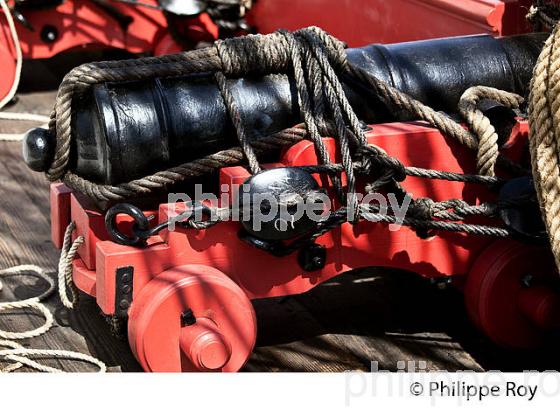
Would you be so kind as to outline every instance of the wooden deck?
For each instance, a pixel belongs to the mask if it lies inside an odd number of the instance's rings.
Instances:
[[[259,328],[257,347],[245,367],[245,371],[322,371],[370,370],[371,361],[378,361],[380,370],[398,370],[403,361],[425,362],[427,369],[458,370],[560,370],[558,350],[553,347],[536,353],[508,352],[495,347],[476,331],[468,321],[462,302],[462,295],[453,289],[439,290],[413,274],[383,270],[370,269],[343,275],[318,287],[307,294],[255,302]],[[58,260],[58,253],[50,242],[48,184],[43,175],[30,172],[20,159],[20,143],[0,141],[0,268],[26,263],[33,263],[54,270]],[[77,311],[70,312],[62,307],[56,296],[47,301],[56,318],[56,326],[41,337],[23,341],[26,346],[38,348],[67,349],[91,354],[107,363],[111,371],[140,371],[139,367],[129,350],[127,342],[112,337],[92,298],[83,296]],[[54,97],[53,91],[22,95],[17,105],[9,108],[10,111],[23,111],[48,114]],[[23,282],[19,278],[5,281],[0,301],[19,299],[38,294],[44,284],[31,280]],[[32,314],[19,312],[0,315],[0,328],[8,330],[22,330],[41,323],[41,318]],[[22,131],[33,124],[0,122],[0,132]],[[87,366],[70,362],[50,362],[69,371],[86,370]]]

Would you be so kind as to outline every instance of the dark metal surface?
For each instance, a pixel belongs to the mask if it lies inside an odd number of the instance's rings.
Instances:
[[[274,168],[251,177],[243,184],[240,193],[240,206],[243,212],[242,225],[249,234],[259,239],[267,241],[279,241],[292,239],[308,232],[316,227],[316,221],[310,218],[309,212],[305,212],[306,205],[315,200],[314,194],[319,193],[319,186],[316,180],[306,171],[296,168]],[[319,218],[323,212],[318,212]],[[250,217],[244,217],[248,213]]]
[[[488,118],[498,134],[498,144],[501,146],[507,142],[511,135],[513,129],[517,122],[517,113],[512,109],[492,100],[483,99],[479,102],[478,107],[483,114]]]
[[[529,177],[521,177],[509,181],[501,188],[499,196],[499,214],[507,228],[511,231],[516,239],[524,242],[543,245],[547,245],[549,241],[545,226],[543,221],[537,196],[534,185],[533,179]]]
[[[47,171],[50,164],[54,156],[54,150],[56,143],[55,138],[45,128],[32,128],[25,133],[24,140],[26,143],[22,144],[22,152],[23,158],[27,165],[33,170],[39,172]]]
[[[235,133],[222,98],[212,76],[203,74],[177,78],[157,79],[153,81],[97,85],[92,92],[76,100],[73,122],[75,140],[73,169],[80,175],[99,182],[115,184],[141,177],[173,165],[189,161],[236,144]],[[349,61],[437,110],[453,112],[463,92],[471,86],[484,85],[526,95],[533,68],[547,34],[529,34],[520,36],[498,39],[483,35],[423,41],[383,46],[375,45],[347,51]],[[244,123],[254,138],[262,137],[298,123],[300,119],[296,91],[292,80],[283,74],[229,80],[229,86],[241,112]],[[388,108],[375,96],[350,80],[346,80],[344,86],[351,104],[360,118],[369,123],[410,119],[406,114]]]
[[[324,246],[317,244],[311,244],[299,250],[298,257],[298,263],[305,271],[310,272],[317,271],[323,268],[326,264],[327,250]]]

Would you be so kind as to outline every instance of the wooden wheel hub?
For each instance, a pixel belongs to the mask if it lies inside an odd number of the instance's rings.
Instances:
[[[129,312],[129,339],[132,350],[145,371],[165,372],[196,371],[237,371],[242,367],[252,350],[256,339],[256,321],[254,311],[251,303],[243,291],[229,278],[221,272],[213,268],[197,265],[185,265],[163,272],[146,285],[135,298]]]

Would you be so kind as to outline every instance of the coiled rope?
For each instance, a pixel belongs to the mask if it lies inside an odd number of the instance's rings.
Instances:
[[[99,360],[89,355],[65,350],[39,349],[29,349],[14,341],[41,336],[53,327],[54,321],[53,315],[42,302],[51,296],[57,287],[54,282],[41,267],[34,265],[21,265],[16,267],[0,270],[0,277],[24,275],[31,275],[44,280],[49,287],[38,296],[18,301],[0,303],[0,313],[23,309],[31,309],[41,314],[44,318],[44,324],[32,330],[17,332],[6,331],[0,329],[0,362],[5,361],[12,363],[0,369],[0,372],[11,372],[26,366],[35,370],[45,372],[60,372],[60,369],[38,363],[36,359],[53,358],[75,360],[89,363],[99,368],[99,372],[106,372],[106,365]],[[67,227],[64,238],[64,243],[58,267],[58,290],[62,303],[66,308],[73,309],[76,301],[77,293],[71,278],[73,260],[79,247],[83,242],[83,237],[79,237],[72,242],[72,233],[75,227],[73,223]],[[0,280],[0,292],[3,284]],[[72,296],[68,298],[68,289]]]
[[[533,176],[542,212],[558,267],[560,267],[560,129],[560,27],[557,25],[546,42],[535,68],[531,86],[529,104],[530,148]]]

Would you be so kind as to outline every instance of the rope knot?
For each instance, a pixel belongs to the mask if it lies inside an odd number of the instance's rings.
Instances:
[[[222,64],[222,71],[227,76],[237,77],[254,74],[259,75],[285,71],[289,68],[290,58],[289,50],[285,39],[279,32],[267,35],[250,35],[243,37],[239,37],[220,40],[215,43],[215,47],[219,58]]]
[[[370,175],[375,171],[373,157],[378,155],[375,151],[376,150],[368,149],[368,145],[362,145],[357,148],[356,154],[359,159],[359,161],[355,163],[356,173],[363,175]]]
[[[536,29],[541,30],[543,25],[549,28],[553,28],[558,20],[560,19],[560,7],[556,4],[549,1],[541,0],[536,0],[534,4],[530,7],[529,11],[526,16],[526,18]]]
[[[432,199],[423,197],[418,199],[414,200],[409,209],[409,213],[413,218],[418,219],[425,220],[429,220],[433,218],[435,211],[435,203]]]
[[[304,29],[298,30],[295,34],[296,37],[312,39],[311,40],[312,45],[317,42],[325,46],[327,54],[328,60],[334,67],[343,71],[346,69],[348,62],[347,63],[346,44],[338,39],[332,36],[320,28],[315,26],[311,26]]]
[[[381,170],[382,169],[390,168],[393,172],[392,178],[398,182],[403,182],[406,178],[406,167],[397,159],[388,155],[384,150],[374,145],[368,144],[357,147],[357,153],[361,158],[361,163],[358,168],[359,172],[369,176],[375,169],[374,164],[379,165]]]
[[[237,77],[248,75],[262,75],[274,73],[286,72],[291,66],[291,56],[290,47],[283,30],[267,35],[258,34],[215,41],[215,47],[222,66],[222,71],[226,76]],[[346,64],[345,44],[317,27],[309,27],[295,32],[294,36],[299,40],[312,39],[316,42],[322,43],[332,64],[339,68],[343,68]]]

